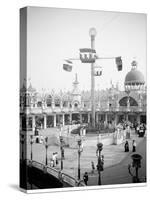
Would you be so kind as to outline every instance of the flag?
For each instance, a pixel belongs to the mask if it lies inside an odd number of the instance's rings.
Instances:
[[[118,71],[122,71],[122,61],[121,57],[116,57],[115,59]]]
[[[72,70],[72,66],[68,64],[63,64],[63,69],[66,71],[71,72]]]

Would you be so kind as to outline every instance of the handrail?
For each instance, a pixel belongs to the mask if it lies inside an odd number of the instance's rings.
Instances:
[[[37,161],[35,161],[27,159],[27,164],[31,166],[33,165],[35,167],[42,170],[47,172],[48,173],[49,173],[58,179],[63,183],[64,182],[74,187],[77,186],[85,186],[84,181],[82,180],[78,180],[71,176],[59,170],[59,171],[54,168],[47,166],[46,166],[43,164]]]

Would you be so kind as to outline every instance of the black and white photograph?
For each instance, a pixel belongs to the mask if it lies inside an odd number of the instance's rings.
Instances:
[[[146,152],[147,136],[147,31],[147,15],[143,13],[138,13],[92,10],[72,9],[28,6],[20,9],[20,103],[20,179],[20,187],[27,192],[46,189],[50,191],[55,191],[55,189],[68,190],[73,188],[77,190],[96,188],[100,189],[109,186],[136,186],[147,184]]]

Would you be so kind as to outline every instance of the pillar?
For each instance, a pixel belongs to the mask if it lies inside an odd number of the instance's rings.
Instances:
[[[35,121],[35,115],[33,115],[32,118],[32,130],[34,133],[36,124]]]
[[[82,114],[80,112],[80,124],[82,124]]]
[[[140,123],[140,114],[138,114],[137,117],[137,123],[141,124]]]
[[[105,122],[108,123],[108,116],[106,112],[105,117]]]
[[[117,125],[118,121],[118,115],[116,113],[115,118],[115,125]]]
[[[96,122],[98,125],[98,115],[100,114],[96,113]]]
[[[52,101],[52,109],[55,109],[55,103],[53,98]]]
[[[61,99],[60,104],[60,109],[63,109],[63,103]]]
[[[90,123],[90,113],[88,113],[88,123]]]
[[[72,113],[70,113],[70,123],[72,123]]]
[[[47,117],[48,116],[44,115],[44,129],[48,128],[47,127]]]
[[[54,119],[53,124],[54,122],[54,127],[56,127],[56,114],[54,114]]]
[[[128,121],[128,114],[126,114],[126,121]]]
[[[63,118],[65,118],[63,113],[62,116],[62,124],[64,127],[65,123],[65,119]]]

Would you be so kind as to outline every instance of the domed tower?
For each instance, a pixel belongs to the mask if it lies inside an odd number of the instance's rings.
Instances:
[[[129,117],[129,121],[133,122],[134,123],[135,121],[140,123],[141,122],[146,123],[146,111],[145,113],[146,105],[146,101],[144,97],[145,93],[145,82],[143,74],[138,70],[137,69],[137,63],[136,61],[132,61],[131,66],[132,64],[132,67],[130,71],[127,74],[125,78],[124,86],[125,90],[128,96],[126,99],[126,103],[128,111],[130,111],[130,109],[132,106],[136,106],[137,108],[135,109],[139,112],[138,113],[136,112],[135,111],[136,115],[130,116],[128,116],[127,119]],[[129,96],[130,92],[132,92],[132,95]],[[139,113],[140,111],[142,113]]]
[[[140,90],[144,89],[144,86],[145,82],[143,74],[138,70],[137,69],[137,63],[136,61],[132,61],[131,65],[132,65],[131,71],[126,74],[128,75],[126,75],[124,84],[125,90],[125,91],[129,92],[127,91]]]
[[[128,96],[127,101],[127,105],[128,109],[129,109],[131,102],[130,102],[131,100],[129,96],[130,92],[135,91],[139,92],[139,98],[138,103],[140,108],[142,102],[141,101],[141,93],[140,95],[141,91],[145,88],[144,87],[145,82],[143,74],[138,70],[137,69],[137,63],[136,61],[132,61],[131,66],[132,64],[132,68],[131,69],[127,74],[125,78],[124,86],[125,90],[125,92],[126,92]]]

